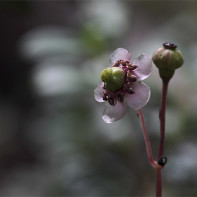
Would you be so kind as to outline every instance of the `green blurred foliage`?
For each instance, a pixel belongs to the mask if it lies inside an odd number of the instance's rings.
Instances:
[[[83,27],[81,35],[82,45],[85,49],[88,55],[91,56],[96,56],[105,52],[107,48],[108,44],[108,40],[102,33],[97,26],[86,26],[88,27]]]

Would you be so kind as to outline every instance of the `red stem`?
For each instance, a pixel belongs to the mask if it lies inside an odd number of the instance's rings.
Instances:
[[[163,81],[162,88],[162,98],[160,112],[159,116],[160,120],[160,142],[158,156],[158,160],[163,156],[164,148],[165,132],[165,117],[166,105],[166,101],[168,86],[168,82],[170,81]]]
[[[160,121],[160,140],[158,156],[158,162],[160,159],[163,155],[164,149],[165,131],[165,121],[166,103],[167,93],[169,80],[165,81],[163,79],[162,84],[162,98],[160,111],[159,115]],[[157,197],[161,197],[162,195],[162,176],[161,172],[162,168],[163,167],[156,169],[156,195]]]
[[[155,170],[156,174],[156,197],[161,197],[162,195],[162,166],[158,164],[159,163],[153,159],[150,143],[148,136],[148,135],[145,124],[143,115],[142,110],[138,110],[138,116],[140,120],[141,125],[145,141],[146,149],[149,160],[150,163]],[[166,102],[168,86],[168,82],[170,81],[163,81],[162,90],[162,98],[160,111],[159,115],[160,121],[160,140],[158,156],[158,161],[161,160],[160,159],[163,155],[164,149],[165,131],[165,120]]]
[[[156,170],[155,168],[156,176],[156,197],[161,197],[162,195],[162,177],[161,172],[162,168],[157,168]]]
[[[161,197],[162,193],[162,181],[161,172],[162,166],[158,164],[158,162],[153,159],[150,143],[147,131],[144,120],[142,110],[138,110],[138,117],[139,117],[142,129],[145,142],[147,154],[149,159],[149,161],[152,166],[155,170],[156,174],[156,197]]]
[[[147,154],[149,159],[150,164],[154,167],[152,168],[154,168],[158,165],[156,161],[154,161],[152,154],[150,143],[147,131],[144,120],[143,114],[141,109],[139,110],[138,111],[138,117],[139,117],[142,129],[145,142]]]

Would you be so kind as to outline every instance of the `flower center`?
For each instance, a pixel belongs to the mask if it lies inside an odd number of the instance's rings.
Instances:
[[[132,65],[129,61],[119,60],[115,62],[110,68],[118,67],[122,69],[124,72],[125,73],[123,82],[120,88],[114,91],[109,90],[108,86],[105,84],[103,88],[104,89],[103,94],[103,99],[104,101],[108,101],[110,105],[115,106],[117,101],[120,101],[122,104],[124,101],[124,97],[125,93],[133,94],[135,93],[132,87],[133,83],[134,83],[137,81],[137,77],[135,75],[133,71],[138,67],[136,65]]]

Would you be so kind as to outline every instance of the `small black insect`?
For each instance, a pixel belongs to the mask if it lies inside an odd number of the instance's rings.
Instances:
[[[161,157],[158,162],[158,164],[162,166],[163,167],[167,162],[167,157]]]

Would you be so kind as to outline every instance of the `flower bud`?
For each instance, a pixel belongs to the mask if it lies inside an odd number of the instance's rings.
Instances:
[[[119,89],[123,86],[124,82],[125,73],[121,68],[117,67],[114,67],[110,68],[104,69],[102,73],[101,74],[101,79],[105,84],[105,88],[110,91],[113,92]]]
[[[176,69],[182,66],[184,61],[181,51],[177,50],[177,46],[173,44],[169,43],[164,43],[163,46],[155,51],[152,58],[155,65],[158,67],[161,78],[165,80],[169,80],[173,75],[175,70]]]

